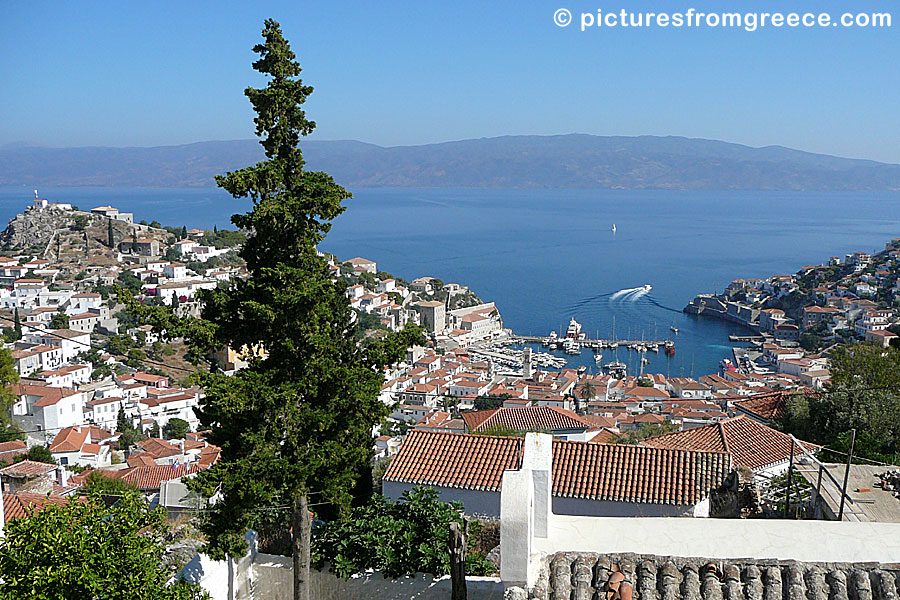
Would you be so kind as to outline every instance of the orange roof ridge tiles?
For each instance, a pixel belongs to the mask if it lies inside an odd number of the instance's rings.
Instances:
[[[493,409],[463,413],[462,416],[471,432],[494,426],[509,427],[520,431],[529,430],[586,429],[593,425],[572,411],[552,406],[525,406],[521,407],[504,407]]]
[[[118,472],[118,478],[127,481],[142,490],[159,489],[162,482],[182,477],[196,473],[205,468],[198,464],[191,464],[189,465],[181,465],[176,467],[169,465],[142,466],[129,468]]]
[[[643,440],[642,445],[658,448],[681,449],[700,451],[728,451],[737,466],[742,466],[752,469],[759,469],[790,459],[791,437],[743,415],[703,426],[665,434]],[[820,446],[807,442],[801,441],[795,449],[794,455],[801,455],[806,451],[817,451]]]
[[[37,385],[22,383],[11,384],[10,389],[13,394],[17,396],[27,395],[40,397],[35,403],[35,407],[43,407],[52,406],[59,402],[63,398],[71,396],[77,393],[77,391],[41,385]]]
[[[42,475],[56,469],[58,465],[28,460],[24,460],[3,468],[0,473],[11,476],[16,477],[38,475]]]
[[[706,497],[712,489],[720,485],[731,470],[731,457],[725,453],[649,447],[630,445],[553,440],[553,494],[557,496],[605,501],[621,501],[680,505],[696,503]],[[385,474],[385,481],[499,492],[504,470],[521,468],[524,438],[417,431],[413,431],[407,437]]]
[[[788,397],[794,395],[805,393],[812,393],[812,390],[804,389],[799,390],[783,390],[753,395],[743,400],[734,403],[734,407],[739,410],[764,421],[773,422],[783,417],[786,403]]]
[[[60,430],[49,447],[50,453],[69,452],[79,452],[85,444],[91,432],[88,426],[73,426]]]
[[[19,518],[23,518],[29,516],[30,511],[38,511],[49,505],[63,505],[69,502],[69,498],[59,495],[48,495],[25,492],[19,492],[15,493],[3,493],[3,500],[4,520],[7,525],[12,519]]]

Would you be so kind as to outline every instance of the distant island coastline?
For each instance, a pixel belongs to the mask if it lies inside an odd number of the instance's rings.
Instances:
[[[612,137],[572,134],[552,136],[503,136],[415,146],[384,147],[356,141],[305,141],[302,147],[310,169],[327,171],[346,187],[565,188],[600,189],[812,191],[900,191],[900,165],[810,153],[777,146],[757,148],[712,140],[654,136]],[[117,148],[105,147],[53,148],[15,144],[0,147],[0,185],[118,187],[214,187],[213,176],[262,159],[262,150],[255,140],[201,142],[175,146]]]

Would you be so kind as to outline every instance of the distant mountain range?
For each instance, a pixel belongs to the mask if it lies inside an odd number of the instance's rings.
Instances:
[[[354,141],[304,141],[302,147],[310,169],[327,171],[344,186],[532,188],[680,189],[691,190],[900,190],[900,165],[814,154],[778,146],[755,148],[726,142],[678,137],[608,137],[573,134],[553,136],[505,136],[414,146],[385,147]],[[0,147],[0,185],[47,186],[170,187],[213,187],[213,176],[262,160],[262,149],[254,139],[144,148],[81,147],[75,148],[50,148],[17,144]]]

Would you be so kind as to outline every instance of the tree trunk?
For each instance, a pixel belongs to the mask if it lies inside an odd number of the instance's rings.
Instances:
[[[309,579],[311,544],[311,520],[308,508],[308,499],[305,494],[294,499],[292,514],[293,586],[293,600],[310,600]]]
[[[450,560],[451,594],[451,600],[467,600],[467,590],[465,576],[465,567],[467,540],[468,521],[466,520],[463,526],[455,522],[450,522],[449,551]]]

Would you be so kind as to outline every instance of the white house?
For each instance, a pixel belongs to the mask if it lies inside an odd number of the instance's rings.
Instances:
[[[184,256],[193,253],[199,245],[196,241],[188,239],[184,239],[175,243],[174,246],[179,255]]]
[[[62,348],[39,344],[35,344],[24,348],[20,348],[12,351],[12,357],[17,371],[20,377],[26,377],[36,372],[54,370],[60,367],[64,364]]]
[[[171,303],[173,296],[177,296],[181,298],[191,299],[199,289],[215,289],[218,281],[206,279],[193,279],[191,280],[165,283],[156,287],[156,294],[167,303]]]
[[[163,273],[165,276],[175,280],[180,280],[187,277],[187,266],[181,263],[170,263],[163,268]]]
[[[378,282],[376,286],[376,291],[380,293],[385,293],[392,292],[396,291],[396,281],[393,279],[386,279]]]
[[[125,402],[121,396],[107,396],[105,397],[97,397],[86,402],[85,419],[92,421],[102,428],[112,431],[116,430],[117,423],[120,410],[124,409]]]
[[[42,380],[46,386],[54,387],[73,388],[78,385],[89,383],[91,379],[92,369],[90,365],[77,364],[61,367],[57,369],[41,371],[33,375],[33,378]]]
[[[36,338],[34,341],[43,345],[58,347],[62,350],[62,358],[64,363],[72,362],[78,354],[90,350],[91,346],[89,333],[77,331],[70,329],[60,329],[45,333],[32,334],[31,337]]]
[[[103,300],[100,294],[92,293],[80,293],[72,295],[69,299],[65,309],[66,314],[71,316],[86,313],[93,309],[98,309],[103,305]]]
[[[77,465],[86,467],[99,468],[111,466],[110,446],[100,443],[103,439],[110,438],[110,433],[94,426],[83,425],[85,426],[68,427],[59,431],[49,448],[54,459],[61,465]]]
[[[30,439],[36,440],[37,443],[44,443],[52,439],[60,428],[84,424],[85,392],[47,386],[18,383],[10,387],[17,399],[12,408],[13,421],[24,430],[34,432],[28,434]],[[46,434],[36,433],[46,431]]]

